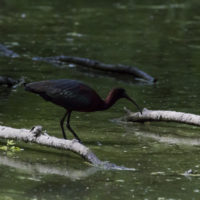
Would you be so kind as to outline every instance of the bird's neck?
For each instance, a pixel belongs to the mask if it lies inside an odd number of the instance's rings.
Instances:
[[[109,108],[114,104],[115,104],[115,103],[119,98],[113,95],[113,93],[109,93],[105,100],[104,99],[105,106],[104,104],[104,109],[108,109]]]

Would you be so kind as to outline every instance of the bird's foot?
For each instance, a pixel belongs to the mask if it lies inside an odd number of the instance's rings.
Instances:
[[[75,139],[72,140],[73,143],[77,142],[81,144],[83,144],[81,140]]]

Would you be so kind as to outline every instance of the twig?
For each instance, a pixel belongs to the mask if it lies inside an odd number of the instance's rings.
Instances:
[[[159,121],[174,122],[183,123],[198,126],[200,126],[200,115],[197,115],[188,113],[172,111],[158,110],[153,110],[143,109],[142,114],[138,113],[140,112],[134,113],[131,112],[125,108],[125,110],[127,113],[128,114],[124,117],[120,119],[124,121],[138,122],[155,121]]]
[[[116,170],[136,170],[133,168],[127,168],[122,166],[118,166],[114,164],[108,162],[104,162],[99,159],[98,158],[90,149],[82,144],[81,144],[76,140],[69,140],[61,139],[51,136],[50,136],[46,133],[42,134],[42,127],[40,126],[33,127],[31,130],[23,129],[17,129],[9,127],[1,126],[0,127],[0,138],[20,140],[26,142],[30,142],[59,149],[63,149],[71,151],[81,156],[86,160],[92,164],[92,165],[97,166],[101,168],[111,170],[111,169]]]

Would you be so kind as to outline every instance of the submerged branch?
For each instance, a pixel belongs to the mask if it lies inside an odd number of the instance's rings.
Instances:
[[[19,84],[19,81],[14,79],[10,77],[2,76],[0,76],[0,85],[6,85],[10,87],[12,87],[12,86],[17,84],[18,82]]]
[[[183,123],[191,125],[200,126],[200,115],[197,115],[188,113],[172,111],[157,110],[153,110],[143,109],[142,114],[138,113],[140,112],[134,113],[130,112],[129,110],[125,109],[128,115],[122,118],[123,121],[134,122],[140,122],[155,121],[159,121],[174,122]]]
[[[33,127],[31,130],[23,129],[17,129],[9,127],[1,126],[0,127],[0,138],[9,139],[20,140],[25,142],[29,142],[36,143],[40,145],[51,147],[58,149],[62,149],[71,151],[81,156],[86,160],[95,166],[97,166],[101,168],[111,170],[109,169],[118,170],[136,170],[133,168],[127,168],[122,166],[118,166],[114,164],[108,162],[104,162],[99,159],[90,149],[82,144],[81,144],[76,140],[69,140],[61,139],[51,136],[50,136],[46,133],[42,134],[42,127],[40,126]]]
[[[13,51],[9,49],[5,46],[1,44],[0,45],[0,56],[4,56],[14,58],[19,57],[19,54],[18,54]]]
[[[104,71],[109,72],[116,73],[133,75],[136,79],[137,78],[143,79],[150,82],[156,82],[157,80],[145,72],[135,67],[126,65],[118,64],[106,64],[96,60],[92,60],[87,58],[76,57],[72,56],[53,56],[51,57],[33,57],[32,60],[37,61],[43,61],[48,62],[53,64],[71,63],[90,68]],[[13,58],[20,57],[19,54],[18,54],[13,51],[9,49],[5,45],[1,44],[0,45],[0,56],[4,56]]]
[[[131,66],[124,65],[120,64],[106,64],[96,60],[92,60],[87,58],[76,57],[72,56],[55,56],[53,57],[37,57],[33,58],[33,60],[38,61],[44,61],[52,63],[65,62],[69,63],[78,64],[78,65],[94,69],[96,69],[109,72],[126,74],[133,75],[134,77],[143,79],[150,82],[156,82],[156,79],[151,76],[143,71],[135,67]]]

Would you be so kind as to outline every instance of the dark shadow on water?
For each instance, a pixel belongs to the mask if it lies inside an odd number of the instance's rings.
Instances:
[[[102,141],[100,140],[96,141],[92,140],[88,140],[85,142],[83,143],[87,146],[99,146],[99,148],[100,148],[106,145],[107,146],[119,145],[122,146],[133,146],[137,143],[134,141],[126,140],[120,141],[122,140],[113,139],[112,141],[110,140],[102,140]]]
[[[6,86],[2,85],[4,86],[0,86],[0,98],[1,102],[3,99],[5,101],[8,97],[10,94],[12,90],[13,89]]]

